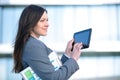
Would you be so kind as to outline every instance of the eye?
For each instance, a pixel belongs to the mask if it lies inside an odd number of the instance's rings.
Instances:
[[[43,22],[48,21],[48,18],[44,18],[40,19],[40,22]]]
[[[40,22],[44,22],[45,20],[46,19],[41,19]]]

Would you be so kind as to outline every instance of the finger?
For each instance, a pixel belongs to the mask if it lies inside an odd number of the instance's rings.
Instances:
[[[71,44],[75,41],[74,40],[75,39],[70,40],[70,44]]]
[[[74,39],[73,39],[69,41],[68,44],[69,46],[73,46],[72,43],[73,45]]]
[[[83,45],[82,43],[79,43],[79,47],[80,49],[84,46]]]
[[[76,43],[74,46],[75,50],[76,48],[77,50],[79,43]]]
[[[82,47],[82,43],[76,43],[74,46],[74,48],[79,49],[83,48]]]

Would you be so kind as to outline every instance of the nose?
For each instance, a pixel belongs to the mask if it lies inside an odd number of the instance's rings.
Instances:
[[[48,27],[49,27],[49,25],[48,21],[46,21],[45,26]]]

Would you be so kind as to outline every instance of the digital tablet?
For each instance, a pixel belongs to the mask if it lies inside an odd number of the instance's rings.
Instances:
[[[90,41],[91,37],[92,28],[91,28],[84,30],[74,33],[73,39],[74,37],[74,41],[73,46],[75,43],[79,43],[82,42],[83,46],[82,49],[89,48]]]

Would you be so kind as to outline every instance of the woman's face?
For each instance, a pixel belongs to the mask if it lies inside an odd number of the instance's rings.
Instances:
[[[33,29],[31,33],[32,36],[38,38],[41,36],[46,36],[47,34],[47,30],[49,25],[48,22],[48,17],[46,12],[44,12],[40,19],[37,23],[35,27]]]

